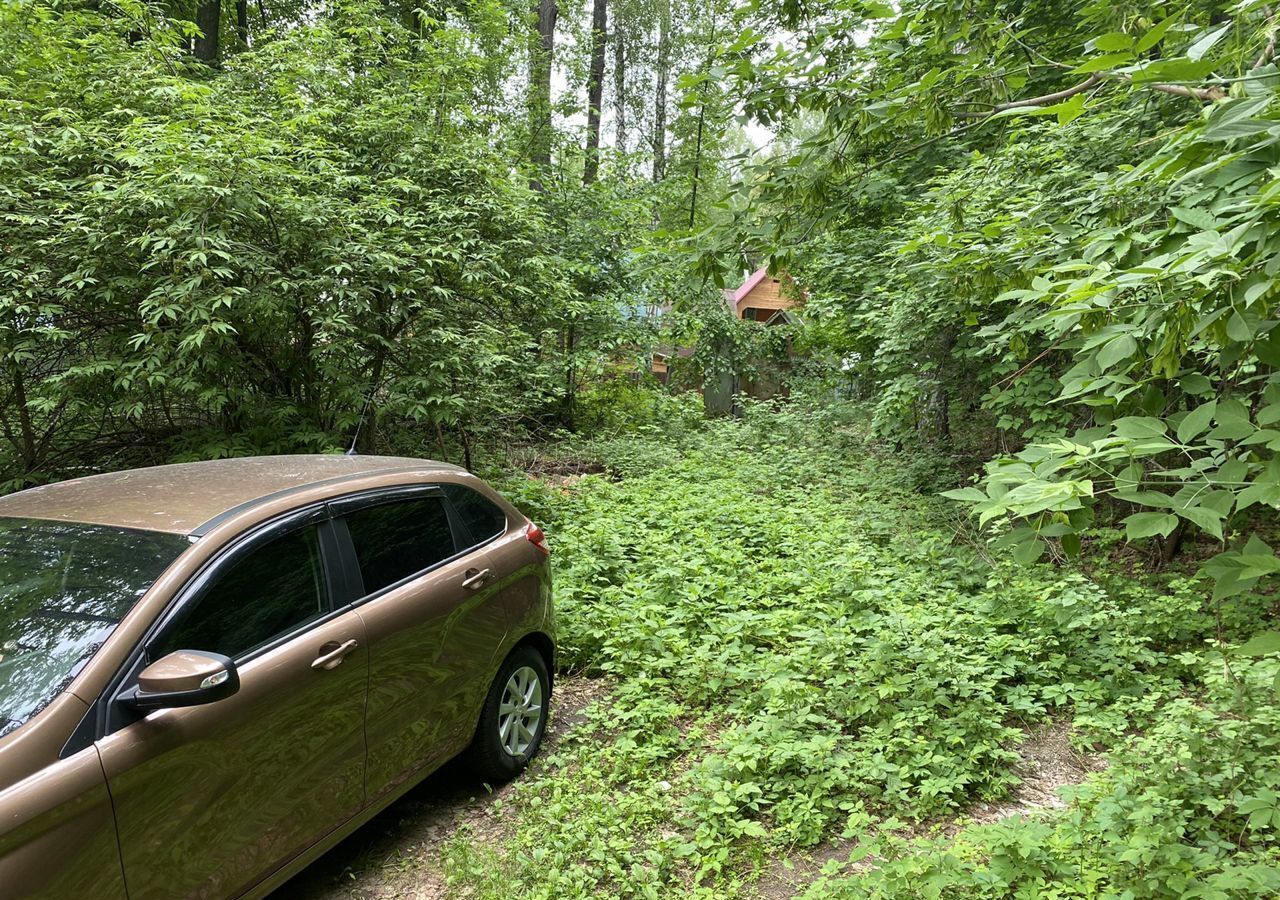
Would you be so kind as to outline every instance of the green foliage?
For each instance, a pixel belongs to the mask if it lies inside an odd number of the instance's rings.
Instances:
[[[0,245],[0,486],[10,489],[86,470],[231,455],[346,449],[359,429],[361,450],[436,456],[472,463],[475,454],[549,428],[609,426],[599,403],[579,422],[579,394],[639,362],[656,338],[654,329],[622,315],[638,294],[649,293],[655,306],[671,305],[670,292],[640,269],[640,245],[661,257],[667,239],[650,239],[660,187],[641,179],[607,179],[585,188],[557,174],[553,190],[532,191],[523,167],[529,135],[511,122],[511,78],[528,47],[504,2],[485,2],[417,9],[352,0],[313,11],[277,4],[253,17],[252,41],[206,66],[188,55],[192,25],[134,0],[102,10],[91,4],[20,0],[0,9]],[[698,173],[709,189],[720,172],[710,130]]]
[[[1030,4],[916,2],[895,6],[833,0],[823,3],[750,9],[760,58],[734,72],[748,110],[779,123],[790,143],[745,169],[733,216],[709,229],[701,268],[710,273],[738,254],[763,251],[775,262],[792,263],[813,287],[818,331],[855,375],[861,395],[875,398],[874,434],[902,446],[922,439],[994,455],[981,491],[960,494],[1021,561],[1036,559],[1051,539],[1071,556],[1099,512],[1124,518],[1132,541],[1159,540],[1159,557],[1169,561],[1187,536],[1208,535],[1223,551],[1206,570],[1226,598],[1276,570],[1265,543],[1245,544],[1265,508],[1280,509],[1280,357],[1273,298],[1277,262],[1274,169],[1279,151],[1274,9],[1264,3]],[[793,45],[767,41],[768,28],[804,29]]]
[[[231,62],[217,79],[202,81],[183,72],[164,22],[149,41],[130,43],[133,20],[63,15],[37,2],[6,6],[3,130],[4,243],[8,250],[0,279],[0,343],[13,389],[2,411],[16,478],[39,479],[97,453],[123,454],[140,439],[156,459],[339,448],[349,442],[367,397],[373,414],[363,445],[421,451],[432,437],[500,429],[548,400],[557,361],[541,351],[542,334],[575,295],[545,237],[546,222],[528,190],[512,181],[490,140],[479,68],[466,28],[439,24],[423,42],[392,28],[363,5],[346,6]],[[421,436],[416,442],[377,436],[405,425]]]
[[[1193,743],[1188,721],[1206,733],[1235,721],[1230,738],[1202,763],[1179,751],[1204,777],[1179,791],[1194,817],[1233,801],[1235,782],[1212,774],[1237,745],[1273,727],[1277,713],[1269,682],[1242,713],[1226,711],[1220,659],[1203,644],[1220,627],[1207,601],[1186,577],[1144,584],[1114,572],[1091,578],[1046,567],[987,562],[977,549],[958,546],[947,505],[904,484],[897,461],[866,455],[857,408],[750,405],[742,423],[721,423],[680,437],[629,438],[594,447],[600,458],[644,461],[547,493],[542,508],[553,548],[562,666],[606,679],[611,694],[543,765],[515,787],[509,840],[480,866],[462,845],[446,854],[446,873],[475,897],[499,896],[516,885],[531,896],[734,896],[748,889],[769,859],[825,840],[963,813],[975,800],[997,800],[1016,782],[1017,747],[1026,730],[1050,717],[1072,719],[1091,740],[1124,745],[1135,727],[1163,722],[1149,740],[1117,757],[1110,772],[1120,792],[1146,782],[1177,783],[1163,767],[1149,767],[1151,748]],[[1196,866],[1266,865],[1270,843],[1240,849],[1206,841]],[[1239,760],[1252,769],[1249,797],[1280,779],[1269,736]],[[1228,639],[1258,630],[1258,607],[1245,605],[1221,623]],[[1173,853],[1177,828],[1162,821],[1145,834],[1156,855]],[[1097,883],[1127,884],[1118,850]],[[1208,709],[1186,694],[1204,682],[1212,693]],[[1241,676],[1253,684],[1275,665],[1269,661]],[[1112,782],[1097,782],[1081,795],[1104,797]],[[1025,845],[1039,832],[1021,831],[1016,839]],[[1156,810],[1124,797],[1127,808]]]
[[[1071,808],[1058,817],[1018,818],[965,831],[954,840],[913,845],[889,839],[860,848],[860,854],[882,853],[887,860],[862,878],[821,880],[809,890],[807,897],[1043,897],[1082,898],[1098,896],[1232,898],[1271,896],[1280,890],[1280,773],[1275,766],[1280,754],[1280,710],[1271,686],[1279,670],[1275,659],[1236,666],[1226,675],[1219,661],[1206,663],[1207,700],[1177,699],[1166,704],[1148,734],[1129,739],[1109,756],[1110,768],[1070,792]]]

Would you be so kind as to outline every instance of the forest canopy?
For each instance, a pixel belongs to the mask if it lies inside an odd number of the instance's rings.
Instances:
[[[424,7],[371,2],[168,4],[15,0],[0,10],[1,203],[0,338],[4,363],[0,464],[10,489],[93,468],[247,453],[360,448],[472,458],[495,444],[607,422],[659,343],[693,348],[681,386],[787,357],[784,376],[796,391],[851,390],[872,405],[872,436],[893,446],[938,445],[990,458],[982,484],[955,491],[1021,560],[1080,551],[1080,535],[1103,509],[1169,561],[1192,532],[1236,548],[1209,563],[1220,593],[1231,594],[1280,566],[1249,522],[1280,503],[1280,331],[1272,314],[1280,234],[1274,224],[1279,127],[1276,12],[1266,3],[815,2],[686,4],[673,0],[521,5],[489,0]],[[727,317],[719,289],[760,265],[794,276],[805,301],[805,319],[782,334]]]

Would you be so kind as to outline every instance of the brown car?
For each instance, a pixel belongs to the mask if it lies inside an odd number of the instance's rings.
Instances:
[[[454,466],[415,459],[350,456],[283,456],[183,464],[82,478],[0,498],[0,897],[112,900],[263,897],[443,763],[464,750],[484,780],[514,777],[537,750],[546,724],[554,650],[547,547],[541,531],[479,479]]]

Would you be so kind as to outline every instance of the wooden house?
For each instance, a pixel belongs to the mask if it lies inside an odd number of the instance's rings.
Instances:
[[[766,268],[762,267],[749,276],[738,288],[724,291],[726,299],[736,318],[768,324],[775,324],[785,321],[795,321],[795,312],[790,312],[799,306],[802,296],[792,280],[784,273],[779,273],[780,277],[771,277]]]

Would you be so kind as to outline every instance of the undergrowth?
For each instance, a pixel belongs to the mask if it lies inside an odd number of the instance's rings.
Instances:
[[[851,419],[761,408],[741,423],[720,423],[672,442],[655,436],[591,450],[612,460],[610,472],[554,487],[525,481],[511,488],[544,517],[553,544],[562,667],[610,680],[611,696],[518,786],[504,814],[511,828],[501,847],[477,847],[461,836],[445,850],[446,873],[455,890],[468,896],[592,897],[748,896],[779,858],[833,839],[849,841],[862,866],[817,881],[811,897],[1039,897],[1254,896],[1276,888],[1280,723],[1273,686],[1275,658],[1225,667],[1215,636],[1237,642],[1263,627],[1267,600],[1252,595],[1218,612],[1190,576],[1136,578],[1100,564],[1090,576],[1049,565],[1017,566],[968,544],[951,508],[935,496],[946,467],[871,456]],[[1077,789],[1067,812],[1042,818],[1014,819],[933,841],[903,838],[903,826],[960,818],[975,801],[1000,799],[1015,785],[1018,747],[1028,730],[1051,719],[1069,719],[1079,742],[1107,752],[1108,769]]]

